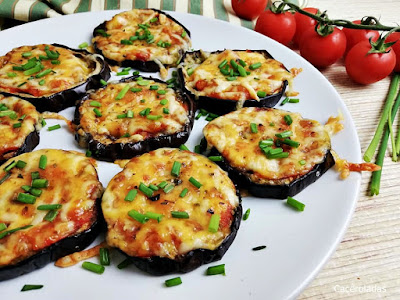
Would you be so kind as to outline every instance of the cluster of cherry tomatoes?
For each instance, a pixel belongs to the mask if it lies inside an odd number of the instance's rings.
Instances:
[[[343,57],[348,75],[355,81],[362,84],[368,84],[376,82],[388,76],[393,71],[400,72],[400,32],[393,32],[386,38],[382,37],[378,31],[372,30],[331,27],[329,35],[321,36],[315,29],[317,24],[316,20],[298,12],[294,13],[287,11],[276,13],[269,10],[264,10],[269,0],[232,0],[232,6],[236,14],[240,17],[250,20],[258,17],[255,30],[287,46],[298,47],[300,54],[317,68],[324,68],[333,64]],[[319,9],[310,7],[303,10],[315,15],[319,13]],[[361,24],[360,19],[352,23]],[[393,45],[387,44],[396,41]]]

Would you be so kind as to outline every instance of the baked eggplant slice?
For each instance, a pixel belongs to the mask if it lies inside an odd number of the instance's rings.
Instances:
[[[0,281],[10,279],[42,267],[48,263],[68,254],[82,250],[92,242],[99,232],[101,222],[99,204],[103,189],[93,165],[94,161],[80,154],[68,151],[44,149],[20,155],[8,161],[1,166],[0,179]]]
[[[224,114],[242,107],[271,107],[275,106],[284,93],[287,86],[292,87],[293,76],[285,67],[282,63],[276,60],[265,50],[229,50],[210,52],[206,52],[200,50],[192,52],[186,52],[178,69],[179,78],[182,85],[182,89],[187,93],[191,94],[197,101],[198,107],[217,114]]]
[[[155,275],[159,275],[175,272],[185,273],[207,263],[221,259],[233,241],[239,228],[242,212],[241,201],[235,186],[224,171],[204,156],[172,148],[162,148],[131,159],[122,171],[114,176],[107,187],[102,199],[102,209],[107,225],[106,238],[108,245],[117,248],[129,256],[135,265],[142,270]]]
[[[30,103],[16,97],[6,97],[0,94],[0,165],[8,159],[23,153],[32,151],[39,144],[39,132],[42,126],[41,123],[41,117],[34,106]]]
[[[110,83],[105,87],[91,93],[80,102],[75,111],[76,132],[75,137],[81,147],[88,148],[94,157],[101,160],[112,161],[119,159],[127,159],[140,154],[163,147],[178,147],[187,141],[193,126],[194,112],[193,102],[188,97],[177,90],[170,88],[162,81],[155,79],[139,77],[130,77],[115,83]]]
[[[102,57],[96,54],[91,54],[85,50],[76,50],[62,45],[56,44],[49,45],[41,44],[42,45],[24,46],[13,49],[4,56],[0,57],[0,93],[17,96],[30,102],[41,112],[46,111],[50,111],[57,112],[71,106],[75,105],[77,100],[81,99],[88,90],[102,86],[100,82],[101,79],[106,80],[110,79],[110,69]]]
[[[133,10],[120,13],[116,15],[110,20],[103,23],[94,29],[92,42],[97,53],[102,54],[110,64],[115,65],[133,67],[142,71],[149,72],[155,72],[166,67],[173,67],[177,66],[184,52],[191,48],[190,32],[183,25],[169,15],[159,10],[153,9],[133,9]]]
[[[223,161],[219,164],[223,169],[227,170],[232,180],[241,187],[246,188],[255,196],[259,197],[283,199],[295,195],[314,182],[335,163],[330,151],[331,147],[330,136],[323,126],[316,121],[302,118],[300,114],[269,108],[256,108],[244,108],[217,118],[206,125],[203,131],[208,146],[211,150],[211,155],[222,155]]]

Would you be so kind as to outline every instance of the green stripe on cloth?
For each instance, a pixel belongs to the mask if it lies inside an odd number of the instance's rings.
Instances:
[[[89,11],[89,9],[91,1],[87,0],[81,0],[78,6],[75,11],[76,13],[85,12]]]
[[[215,16],[216,18],[221,20],[228,21],[228,17],[227,12],[223,3],[223,1],[214,1],[214,10]]]
[[[202,11],[201,7],[202,1],[200,0],[190,0],[190,13],[195,14],[201,15],[202,13]],[[204,0],[206,1],[208,0]]]
[[[147,0],[134,0],[134,8],[147,8],[146,1]]]
[[[120,1],[118,0],[106,0],[106,10],[112,10],[119,9],[120,7]]]
[[[173,11],[174,9],[174,0],[163,0],[162,3],[161,8],[162,10],[166,10]]]
[[[13,18],[13,12],[15,4],[18,1],[10,0],[3,0],[1,1],[0,2],[0,16],[4,18]]]
[[[251,29],[253,29],[253,25],[252,21],[248,21],[248,20],[241,19],[241,25],[244,27]]]
[[[47,13],[50,9],[47,5],[39,1],[34,4],[33,5],[30,10],[30,14],[29,19],[32,20],[37,20],[42,19],[47,17]]]
[[[48,1],[57,11],[61,11],[61,6],[66,3],[70,1],[68,0],[48,0]]]

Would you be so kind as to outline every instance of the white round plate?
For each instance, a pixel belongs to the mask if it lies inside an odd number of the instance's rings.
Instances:
[[[61,269],[50,264],[43,268],[21,277],[0,283],[1,299],[55,299],[59,300],[84,299],[157,299],[228,299],[293,299],[307,286],[331,255],[342,238],[358,198],[361,176],[355,172],[346,180],[340,180],[337,172],[332,169],[294,198],[306,204],[304,212],[298,212],[287,206],[285,201],[247,197],[243,198],[243,210],[252,209],[248,221],[242,221],[237,237],[221,261],[212,264],[226,263],[226,276],[204,276],[207,266],[203,266],[187,274],[181,274],[183,285],[167,289],[163,284],[165,280],[180,275],[174,274],[158,277],[147,275],[132,266],[120,271],[115,266],[124,259],[117,251],[113,251],[112,262],[103,275],[98,275],[82,269],[80,264],[69,268]],[[305,117],[325,123],[330,116],[343,112],[345,129],[332,138],[332,147],[342,157],[354,162],[361,161],[360,148],[356,130],[350,115],[339,95],[322,74],[294,52],[270,39],[250,30],[221,21],[190,14],[170,13],[190,30],[194,49],[217,50],[226,48],[237,49],[266,49],[276,59],[284,63],[287,68],[303,68],[294,81],[295,90],[299,92],[300,103],[287,105],[278,108],[299,112]],[[14,47],[54,42],[77,48],[83,42],[90,42],[93,28],[104,21],[109,19],[118,11],[105,11],[93,13],[81,13],[30,23],[0,32],[0,55],[4,55]],[[73,136],[61,120],[48,120],[48,124],[41,132],[41,141],[36,149],[47,148],[69,149],[84,152],[76,143]],[[100,162],[98,169],[100,178],[104,186],[121,169],[113,164]],[[199,143],[205,123],[204,118],[196,122],[191,136],[187,144],[191,150]],[[19,291],[24,284],[44,284],[43,289],[23,293]],[[47,127],[58,123],[63,125],[62,129],[49,132]],[[61,113],[72,120],[73,107]],[[252,247],[266,245],[266,249],[252,252]]]

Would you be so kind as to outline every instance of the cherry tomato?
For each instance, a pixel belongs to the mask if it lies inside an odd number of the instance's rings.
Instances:
[[[390,46],[387,50],[387,53],[368,53],[371,49],[370,41],[364,41],[355,45],[348,53],[345,60],[346,73],[355,81],[362,84],[370,84],[378,81],[389,75],[393,70],[396,63],[396,57]]]
[[[379,38],[379,32],[374,30],[357,29],[343,28],[343,32],[346,36],[347,45],[346,48],[346,54],[353,46],[362,41],[368,41],[371,37],[374,42]],[[356,20],[352,22],[356,24],[361,24],[361,20]]]
[[[396,72],[400,72],[400,32],[395,32],[391,34],[390,34],[386,40],[386,42],[392,42],[397,41],[395,44],[391,46],[391,47],[393,51],[396,56],[396,64],[394,70]]]
[[[275,14],[269,10],[262,12],[258,19],[255,27],[255,31],[259,32],[285,45],[287,45],[292,39],[295,33],[296,29],[296,25],[294,17],[290,12],[279,13]]]
[[[293,41],[295,45],[299,45],[301,38],[302,34],[308,29],[310,28],[314,28],[317,22],[317,21],[305,15],[296,12],[294,15],[296,23],[296,30],[295,34],[293,38]],[[317,8],[307,7],[309,8],[304,8],[304,10],[313,14],[317,14],[318,10]]]
[[[331,65],[340,59],[343,55],[345,51],[346,47],[346,38],[343,32],[339,29],[335,27],[332,33],[324,37],[321,36],[312,28],[307,29],[302,36],[300,43],[300,54],[307,60],[316,67],[323,68]]]
[[[231,0],[232,7],[237,16],[244,19],[249,20],[253,20],[263,12],[267,4],[268,0]]]

